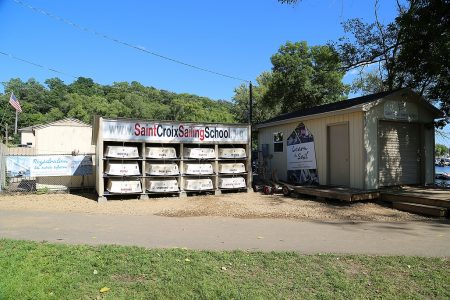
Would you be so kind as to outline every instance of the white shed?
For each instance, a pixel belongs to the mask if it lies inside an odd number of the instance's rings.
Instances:
[[[96,146],[92,144],[92,126],[76,119],[72,118],[67,118],[45,124],[36,125],[19,129],[21,136],[21,145],[27,147],[11,148],[8,149],[9,155],[15,156],[26,155],[37,157],[48,157],[61,155],[63,156],[86,155],[94,155]],[[93,174],[88,175],[58,176],[51,175],[45,176],[36,176],[36,188],[48,188],[52,190],[56,190],[79,187],[91,187],[95,185],[95,178]]]
[[[60,154],[83,153],[95,153],[95,146],[91,145],[92,133],[92,126],[76,119],[72,118],[66,118],[57,121],[23,128],[18,130],[21,134],[21,144],[35,149],[34,153],[39,155],[44,154]]]
[[[256,125],[258,132],[258,146],[263,158],[266,174],[275,174],[281,180],[297,183],[303,183],[316,180],[321,185],[343,186],[361,189],[375,189],[380,187],[409,184],[426,184],[434,182],[434,120],[441,116],[441,112],[410,89],[402,89],[394,91],[379,93],[319,106],[281,115]]]

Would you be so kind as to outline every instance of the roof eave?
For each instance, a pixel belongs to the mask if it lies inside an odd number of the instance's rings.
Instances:
[[[256,124],[255,127],[257,129],[269,127],[278,125],[282,125],[294,122],[295,121],[303,121],[307,120],[320,118],[334,115],[338,115],[343,114],[355,112],[360,112],[364,110],[364,106],[365,105],[361,104],[360,105],[356,105],[351,107],[339,110],[335,110],[327,112],[320,113],[303,116],[295,117],[287,119],[276,121],[265,123]]]
[[[417,103],[422,105],[431,112],[432,112],[435,118],[441,118],[445,117],[445,116],[442,111],[437,108],[426,100],[423,96],[419,95],[410,89],[408,88],[403,88],[391,94],[372,102],[366,103],[365,102],[363,110],[368,111],[382,102],[390,98],[394,95],[394,96],[399,94],[402,95],[406,95],[409,93],[418,97],[416,98],[415,98]]]

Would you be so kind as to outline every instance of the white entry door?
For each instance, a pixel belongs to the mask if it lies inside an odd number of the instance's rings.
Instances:
[[[350,163],[349,140],[349,127],[348,122],[344,124],[340,124],[328,126],[328,161],[329,183],[330,185],[343,186],[350,186]]]

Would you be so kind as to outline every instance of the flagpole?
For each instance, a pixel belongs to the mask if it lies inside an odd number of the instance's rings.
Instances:
[[[15,126],[15,135],[17,135],[17,131],[18,117],[18,110],[16,110]]]
[[[7,147],[8,145],[8,125],[6,122],[5,127],[5,140],[6,138],[5,143]]]

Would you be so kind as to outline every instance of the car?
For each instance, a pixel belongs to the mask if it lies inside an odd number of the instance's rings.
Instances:
[[[450,158],[441,158],[439,164],[439,166],[450,166]]]

